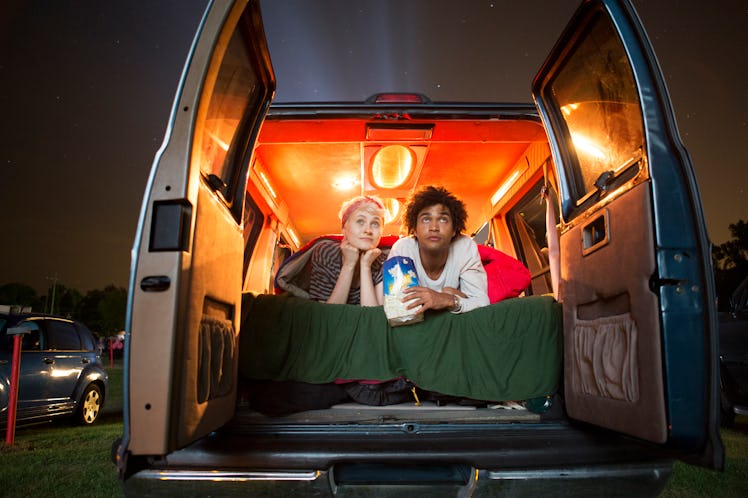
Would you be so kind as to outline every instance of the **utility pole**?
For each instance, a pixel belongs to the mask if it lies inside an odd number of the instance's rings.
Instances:
[[[57,282],[59,278],[59,277],[56,271],[54,275],[55,276],[49,277],[50,276],[45,277],[47,281],[48,280],[53,282],[52,286],[52,290],[50,310],[49,314],[54,314],[55,297],[56,287]],[[45,313],[46,311],[46,305],[45,307]]]

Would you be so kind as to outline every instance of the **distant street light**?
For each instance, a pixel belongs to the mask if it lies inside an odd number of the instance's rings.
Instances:
[[[59,278],[59,277],[56,271],[53,277],[46,276],[45,279],[53,282],[52,288],[52,292],[50,308],[49,314],[53,315],[54,313],[55,297],[56,288],[56,284]],[[47,311],[45,305],[45,315]]]

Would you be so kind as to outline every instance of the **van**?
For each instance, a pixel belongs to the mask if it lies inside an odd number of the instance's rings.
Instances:
[[[126,330],[124,432],[114,451],[122,489],[127,496],[273,495],[354,496],[657,496],[664,487],[675,459],[720,470],[725,462],[719,432],[717,319],[709,243],[695,175],[678,134],[663,77],[634,9],[627,0],[583,1],[532,82],[533,104],[433,102],[424,94],[380,93],[362,102],[273,103],[275,80],[257,1],[218,0],[210,2],[187,60],[165,136],[148,180],[133,249]],[[425,185],[443,186],[464,201],[469,215],[466,231],[480,245],[525,265],[531,282],[507,299],[461,315],[429,312],[420,324],[371,329],[364,323],[383,323],[383,308],[320,304],[292,295],[275,277],[320,237],[340,234],[339,207],[345,199],[360,194],[382,197],[389,213],[382,231],[390,242],[401,235],[400,212],[409,194]],[[424,400],[374,407],[353,402],[274,416],[253,410],[254,381],[325,383],[343,375],[378,380],[402,374],[420,388],[445,394],[447,402]],[[547,226],[555,225],[560,250],[558,283],[551,278]],[[548,224],[540,191],[546,187],[557,217]],[[354,338],[341,348],[342,333]]]

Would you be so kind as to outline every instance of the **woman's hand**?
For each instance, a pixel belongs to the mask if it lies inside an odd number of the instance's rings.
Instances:
[[[375,247],[361,253],[360,257],[361,265],[370,267],[373,263],[382,253],[381,249]]]
[[[340,247],[342,255],[342,263],[343,267],[355,268],[357,262],[359,258],[359,250],[351,244],[346,239],[342,239]]]

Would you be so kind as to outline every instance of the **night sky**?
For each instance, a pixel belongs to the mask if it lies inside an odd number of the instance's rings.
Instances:
[[[23,282],[44,292],[51,276],[57,275],[60,283],[84,291],[112,284],[126,286],[136,223],[149,170],[164,133],[181,69],[206,2],[183,0],[142,0],[125,2],[5,0],[0,7],[0,163],[0,219],[3,229],[0,247],[0,283]],[[577,0],[519,1],[446,1],[267,0],[262,3],[267,36],[278,84],[276,101],[361,100],[378,91],[420,91],[435,100],[530,102],[530,82],[579,2]],[[710,238],[717,244],[729,239],[728,224],[748,218],[748,63],[748,6],[744,0],[698,1],[633,1],[656,52],[669,89],[682,138],[690,154],[701,190]]]

